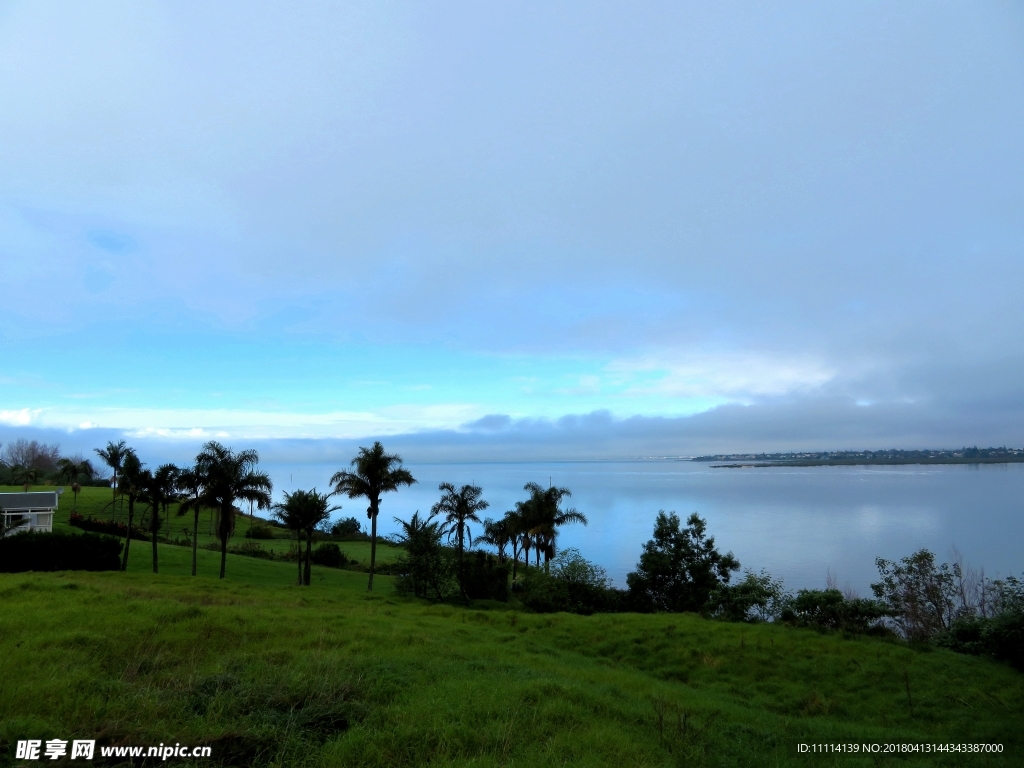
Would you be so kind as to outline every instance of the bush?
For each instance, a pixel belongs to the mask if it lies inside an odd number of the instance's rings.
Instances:
[[[266,549],[261,545],[255,542],[247,541],[236,545],[229,545],[227,549],[228,553],[239,555],[264,559],[275,559],[274,552]]]
[[[569,612],[587,615],[602,612],[613,612],[623,609],[624,593],[611,587],[604,569],[589,562],[582,557],[578,550],[570,548],[560,553],[550,562],[550,572],[534,569],[528,571],[523,587],[523,603],[530,609],[540,613],[555,612]]]
[[[856,633],[878,632],[885,631],[880,620],[891,614],[884,605],[874,600],[857,598],[847,599],[837,588],[825,590],[801,590],[787,604],[780,614],[781,620],[791,624]]]
[[[98,533],[102,533],[125,538],[128,529],[125,523],[113,520],[96,520],[91,517],[84,517],[76,512],[72,512],[69,522],[73,526],[83,530]],[[148,532],[136,526],[132,530],[131,538],[135,540],[149,540],[150,536]]]
[[[1024,673],[1024,612],[1010,610],[989,618],[971,617],[956,621],[951,629],[937,636],[935,644],[957,652],[978,655],[988,655],[998,660],[1007,662]]]
[[[276,538],[271,528],[266,525],[258,524],[250,527],[244,536],[249,539],[260,540],[268,540]]]
[[[482,551],[466,553],[458,569],[459,582],[466,597],[470,599],[488,599],[507,601],[509,597],[509,586],[510,566],[498,563],[497,558]]]
[[[122,542],[112,537],[85,533],[81,534],[65,533],[26,532],[8,536],[0,540],[0,572],[51,571],[67,570],[112,571],[120,569],[120,553],[123,547]]]
[[[339,519],[330,527],[329,531],[331,536],[338,539],[343,539],[363,536],[360,521],[354,517]]]
[[[327,567],[340,568],[347,564],[348,560],[346,556],[337,544],[328,542],[319,545],[312,550],[311,555],[311,559],[313,563]]]
[[[781,580],[772,578],[770,574],[763,570],[758,575],[747,569],[744,579],[734,585],[722,584],[711,593],[706,610],[711,616],[731,621],[766,621],[778,618],[790,599]]]

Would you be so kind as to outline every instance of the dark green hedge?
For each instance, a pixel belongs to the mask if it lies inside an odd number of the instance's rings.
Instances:
[[[122,542],[112,537],[92,534],[27,532],[10,535],[0,540],[0,572],[79,570],[92,571],[119,570]]]

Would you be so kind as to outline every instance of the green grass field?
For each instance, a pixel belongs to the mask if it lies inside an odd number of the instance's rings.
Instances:
[[[77,511],[84,516],[105,520],[111,519],[127,523],[127,502],[112,504],[112,494],[109,488],[84,487],[77,498]],[[177,505],[170,505],[169,521],[163,524],[159,535],[174,539],[191,538],[193,519],[191,513],[181,517],[177,516]],[[345,541],[338,543],[343,552],[361,568],[367,567],[370,559],[370,543],[365,541]],[[251,540],[265,549],[281,553],[295,547],[294,534],[286,530],[273,529],[278,538]],[[65,491],[54,519],[54,530],[79,531],[68,523],[75,503],[70,490]],[[214,514],[209,510],[201,510],[198,540],[200,548],[219,541],[214,533]],[[253,520],[247,515],[237,516],[235,534],[230,543],[234,545],[249,541],[244,535],[251,525],[266,524],[258,515]],[[384,564],[394,562],[401,553],[401,549],[378,540],[377,563]],[[147,568],[151,569],[151,557],[148,543],[133,540],[131,548],[131,566],[135,568],[137,551],[145,548]],[[147,504],[136,504],[135,526],[139,525],[147,511]],[[0,486],[0,492],[23,491],[22,487]],[[53,490],[53,486],[31,486],[30,490]],[[219,572],[219,558],[213,566],[215,574]],[[190,560],[186,574],[190,570]]]
[[[0,763],[11,764],[13,742],[28,738],[95,738],[106,744],[209,744],[214,758],[196,764],[347,766],[555,766],[994,765],[1024,765],[1024,676],[1003,665],[939,650],[912,649],[900,643],[775,626],[716,623],[691,615],[534,615],[500,604],[436,605],[395,597],[389,578],[379,577],[375,594],[366,594],[364,573],[314,567],[312,587],[296,587],[292,564],[229,555],[226,580],[216,579],[219,554],[200,550],[200,577],[190,578],[188,549],[161,544],[161,574],[149,574],[149,548],[133,544],[129,573],[0,574]],[[796,756],[796,743],[1002,743],[1003,756],[987,759],[953,753],[913,758]]]

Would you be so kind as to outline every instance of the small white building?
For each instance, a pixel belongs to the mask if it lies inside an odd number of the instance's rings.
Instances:
[[[63,488],[56,491],[0,493],[0,512],[4,519],[3,531],[5,536],[28,531],[52,532],[54,513],[58,507],[60,492]]]

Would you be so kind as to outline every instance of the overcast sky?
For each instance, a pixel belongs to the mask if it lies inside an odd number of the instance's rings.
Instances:
[[[52,3],[0,2],[0,440],[39,435],[86,447],[112,435],[190,445],[210,437],[296,455],[386,435],[415,458],[683,455],[709,451],[1024,444],[1024,7],[1019,3],[515,3]]]

